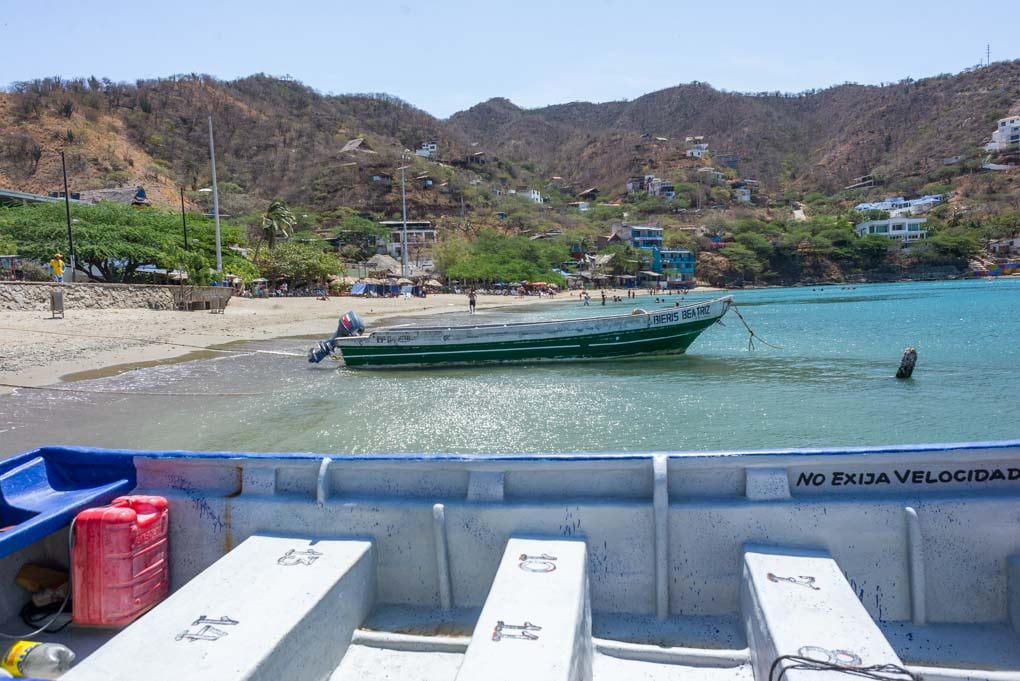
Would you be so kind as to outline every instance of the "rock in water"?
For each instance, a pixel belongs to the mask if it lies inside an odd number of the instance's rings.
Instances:
[[[909,347],[905,349],[899,368],[896,373],[896,378],[901,379],[905,379],[910,378],[914,369],[917,359],[917,353],[914,347]]]

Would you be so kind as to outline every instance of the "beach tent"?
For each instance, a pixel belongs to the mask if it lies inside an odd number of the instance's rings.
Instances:
[[[365,295],[367,292],[367,286],[364,282],[354,283],[350,292],[351,295]]]

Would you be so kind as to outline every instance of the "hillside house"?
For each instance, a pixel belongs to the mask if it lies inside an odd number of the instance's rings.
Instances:
[[[521,195],[536,204],[543,204],[543,198],[539,190],[529,188],[518,193]]]
[[[647,190],[646,189],[646,180],[645,176],[632,176],[627,179],[626,185],[627,193],[632,194]]]
[[[654,248],[652,252],[652,270],[656,273],[664,276],[666,287],[671,288],[685,287],[693,283],[695,268],[695,258],[694,253],[686,249],[678,249]]]
[[[694,143],[686,150],[686,157],[691,158],[699,159],[708,152],[708,143]]]
[[[926,222],[926,218],[912,218],[901,217],[882,220],[871,220],[854,225],[854,230],[860,238],[870,234],[876,234],[905,243],[925,239],[928,231],[921,226]]]
[[[998,151],[1012,148],[1016,148],[1020,149],[1020,116],[1012,116],[998,120],[996,129],[992,135],[992,141],[984,145],[985,151]]]
[[[988,251],[998,256],[1008,256],[1020,254],[1020,237],[1013,237],[1013,238],[991,241],[988,246]]]
[[[434,253],[437,242],[437,231],[430,221],[414,220],[407,220],[407,247],[409,263],[420,269],[430,270],[434,268]],[[380,221],[379,224],[389,229],[388,238],[382,246],[386,254],[398,261],[402,261],[402,245],[403,221],[398,220]]]
[[[733,189],[733,195],[735,200],[741,203],[750,203],[752,199],[752,193],[750,187],[737,187]]]
[[[709,182],[717,182],[723,180],[724,174],[714,168],[706,166],[707,167],[698,168],[697,172],[701,178]]]
[[[416,156],[432,159],[438,157],[438,146],[436,142],[432,141],[425,141],[427,142],[422,142],[420,148],[415,151]]]
[[[675,189],[673,183],[650,175],[646,182],[647,191],[648,195],[671,199],[675,198]]]
[[[637,248],[649,249],[654,248],[662,249],[663,244],[663,228],[653,225],[629,225],[617,223],[612,226],[612,231],[606,243],[622,242]]]
[[[923,213],[944,202],[946,197],[942,194],[928,195],[913,199],[906,199],[902,197],[890,197],[878,202],[868,202],[857,204],[854,210],[861,212],[872,210],[888,211],[891,217],[899,217],[905,215],[915,215]]]
[[[393,177],[391,174],[383,172],[375,172],[370,178],[372,183],[380,185],[387,188],[392,186],[393,181]]]

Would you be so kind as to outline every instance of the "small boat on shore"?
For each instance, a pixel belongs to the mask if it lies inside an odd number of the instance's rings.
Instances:
[[[63,681],[532,681],[820,681],[856,678],[904,681],[1016,681],[1020,674],[1020,441],[833,449],[549,454],[328,454],[104,450],[78,447],[44,447],[0,461],[0,632],[50,646],[65,645],[75,658]],[[34,601],[60,588],[60,574],[73,595],[41,612]]]
[[[723,317],[733,303],[732,297],[727,296],[707,301],[648,311],[636,309],[629,314],[552,321],[452,326],[394,327],[363,333],[365,327],[356,313],[349,312],[342,316],[336,334],[310,350],[309,362],[317,363],[331,354],[339,354],[347,366],[363,368],[391,368],[596,359],[655,354],[682,354],[704,330]]]

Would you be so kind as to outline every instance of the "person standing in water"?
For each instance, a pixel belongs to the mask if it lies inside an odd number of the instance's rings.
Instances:
[[[474,314],[476,310],[476,291],[473,287],[469,292],[468,299],[469,297],[469,314]]]

